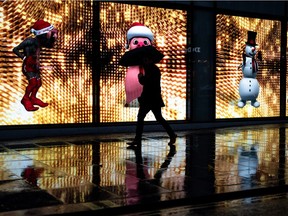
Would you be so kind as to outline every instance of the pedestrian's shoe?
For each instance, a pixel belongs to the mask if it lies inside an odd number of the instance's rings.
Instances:
[[[33,105],[37,105],[41,107],[45,107],[48,106],[48,103],[46,103],[39,99],[35,97],[30,97],[30,100]]]
[[[137,140],[135,138],[132,142],[128,142],[127,145],[132,146],[140,146],[141,144],[141,140]]]
[[[174,135],[170,136],[170,140],[168,144],[169,145],[173,145],[176,141],[177,135],[176,134],[172,134]]]
[[[26,98],[27,97],[23,97],[21,101],[22,105],[24,106],[27,111],[35,111],[39,109],[38,107],[34,107],[33,104],[28,97]]]

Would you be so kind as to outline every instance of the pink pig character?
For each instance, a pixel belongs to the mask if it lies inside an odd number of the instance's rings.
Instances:
[[[152,31],[147,27],[140,23],[136,22],[131,25],[131,26],[127,33],[127,43],[126,48],[130,50],[136,49],[143,46],[150,46],[154,38]],[[126,102],[125,106],[128,106],[132,101],[136,99],[141,95],[143,87],[139,82],[138,79],[138,74],[140,73],[144,73],[144,70],[138,66],[129,66],[126,73],[125,82]]]

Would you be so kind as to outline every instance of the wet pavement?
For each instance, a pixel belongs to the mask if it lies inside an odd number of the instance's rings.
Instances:
[[[76,214],[87,215],[111,215],[115,214],[138,215],[171,215],[220,215],[244,215],[254,214],[253,210],[266,213],[265,207],[273,208],[268,205],[274,202],[273,206],[280,211],[280,204],[287,205],[286,193],[288,189],[287,184],[288,177],[287,166],[287,125],[283,124],[265,125],[184,131],[177,131],[178,137],[174,146],[168,146],[169,139],[167,135],[161,132],[144,134],[141,148],[128,149],[126,143],[133,139],[134,134],[119,134],[75,136],[2,141],[0,143],[0,216]],[[245,214],[242,206],[248,206]]]

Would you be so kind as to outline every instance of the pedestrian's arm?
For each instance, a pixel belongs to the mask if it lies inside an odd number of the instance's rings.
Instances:
[[[143,73],[139,73],[138,76],[139,83],[142,85],[146,84],[145,83],[146,78],[144,74],[143,76]]]

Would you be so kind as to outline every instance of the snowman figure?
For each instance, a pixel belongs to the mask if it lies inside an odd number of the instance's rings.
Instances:
[[[245,49],[245,53],[243,53],[243,63],[239,66],[239,70],[240,68],[242,69],[243,77],[240,81],[239,86],[239,93],[241,98],[238,102],[238,106],[239,108],[243,108],[246,104],[247,101],[251,101],[251,105],[256,108],[257,108],[261,105],[260,104],[257,100],[257,99],[259,92],[259,84],[256,78],[256,77],[258,70],[258,64],[255,59],[256,53],[256,48],[257,44],[256,44],[255,40],[257,33],[258,32],[248,31],[248,39],[246,43]]]

